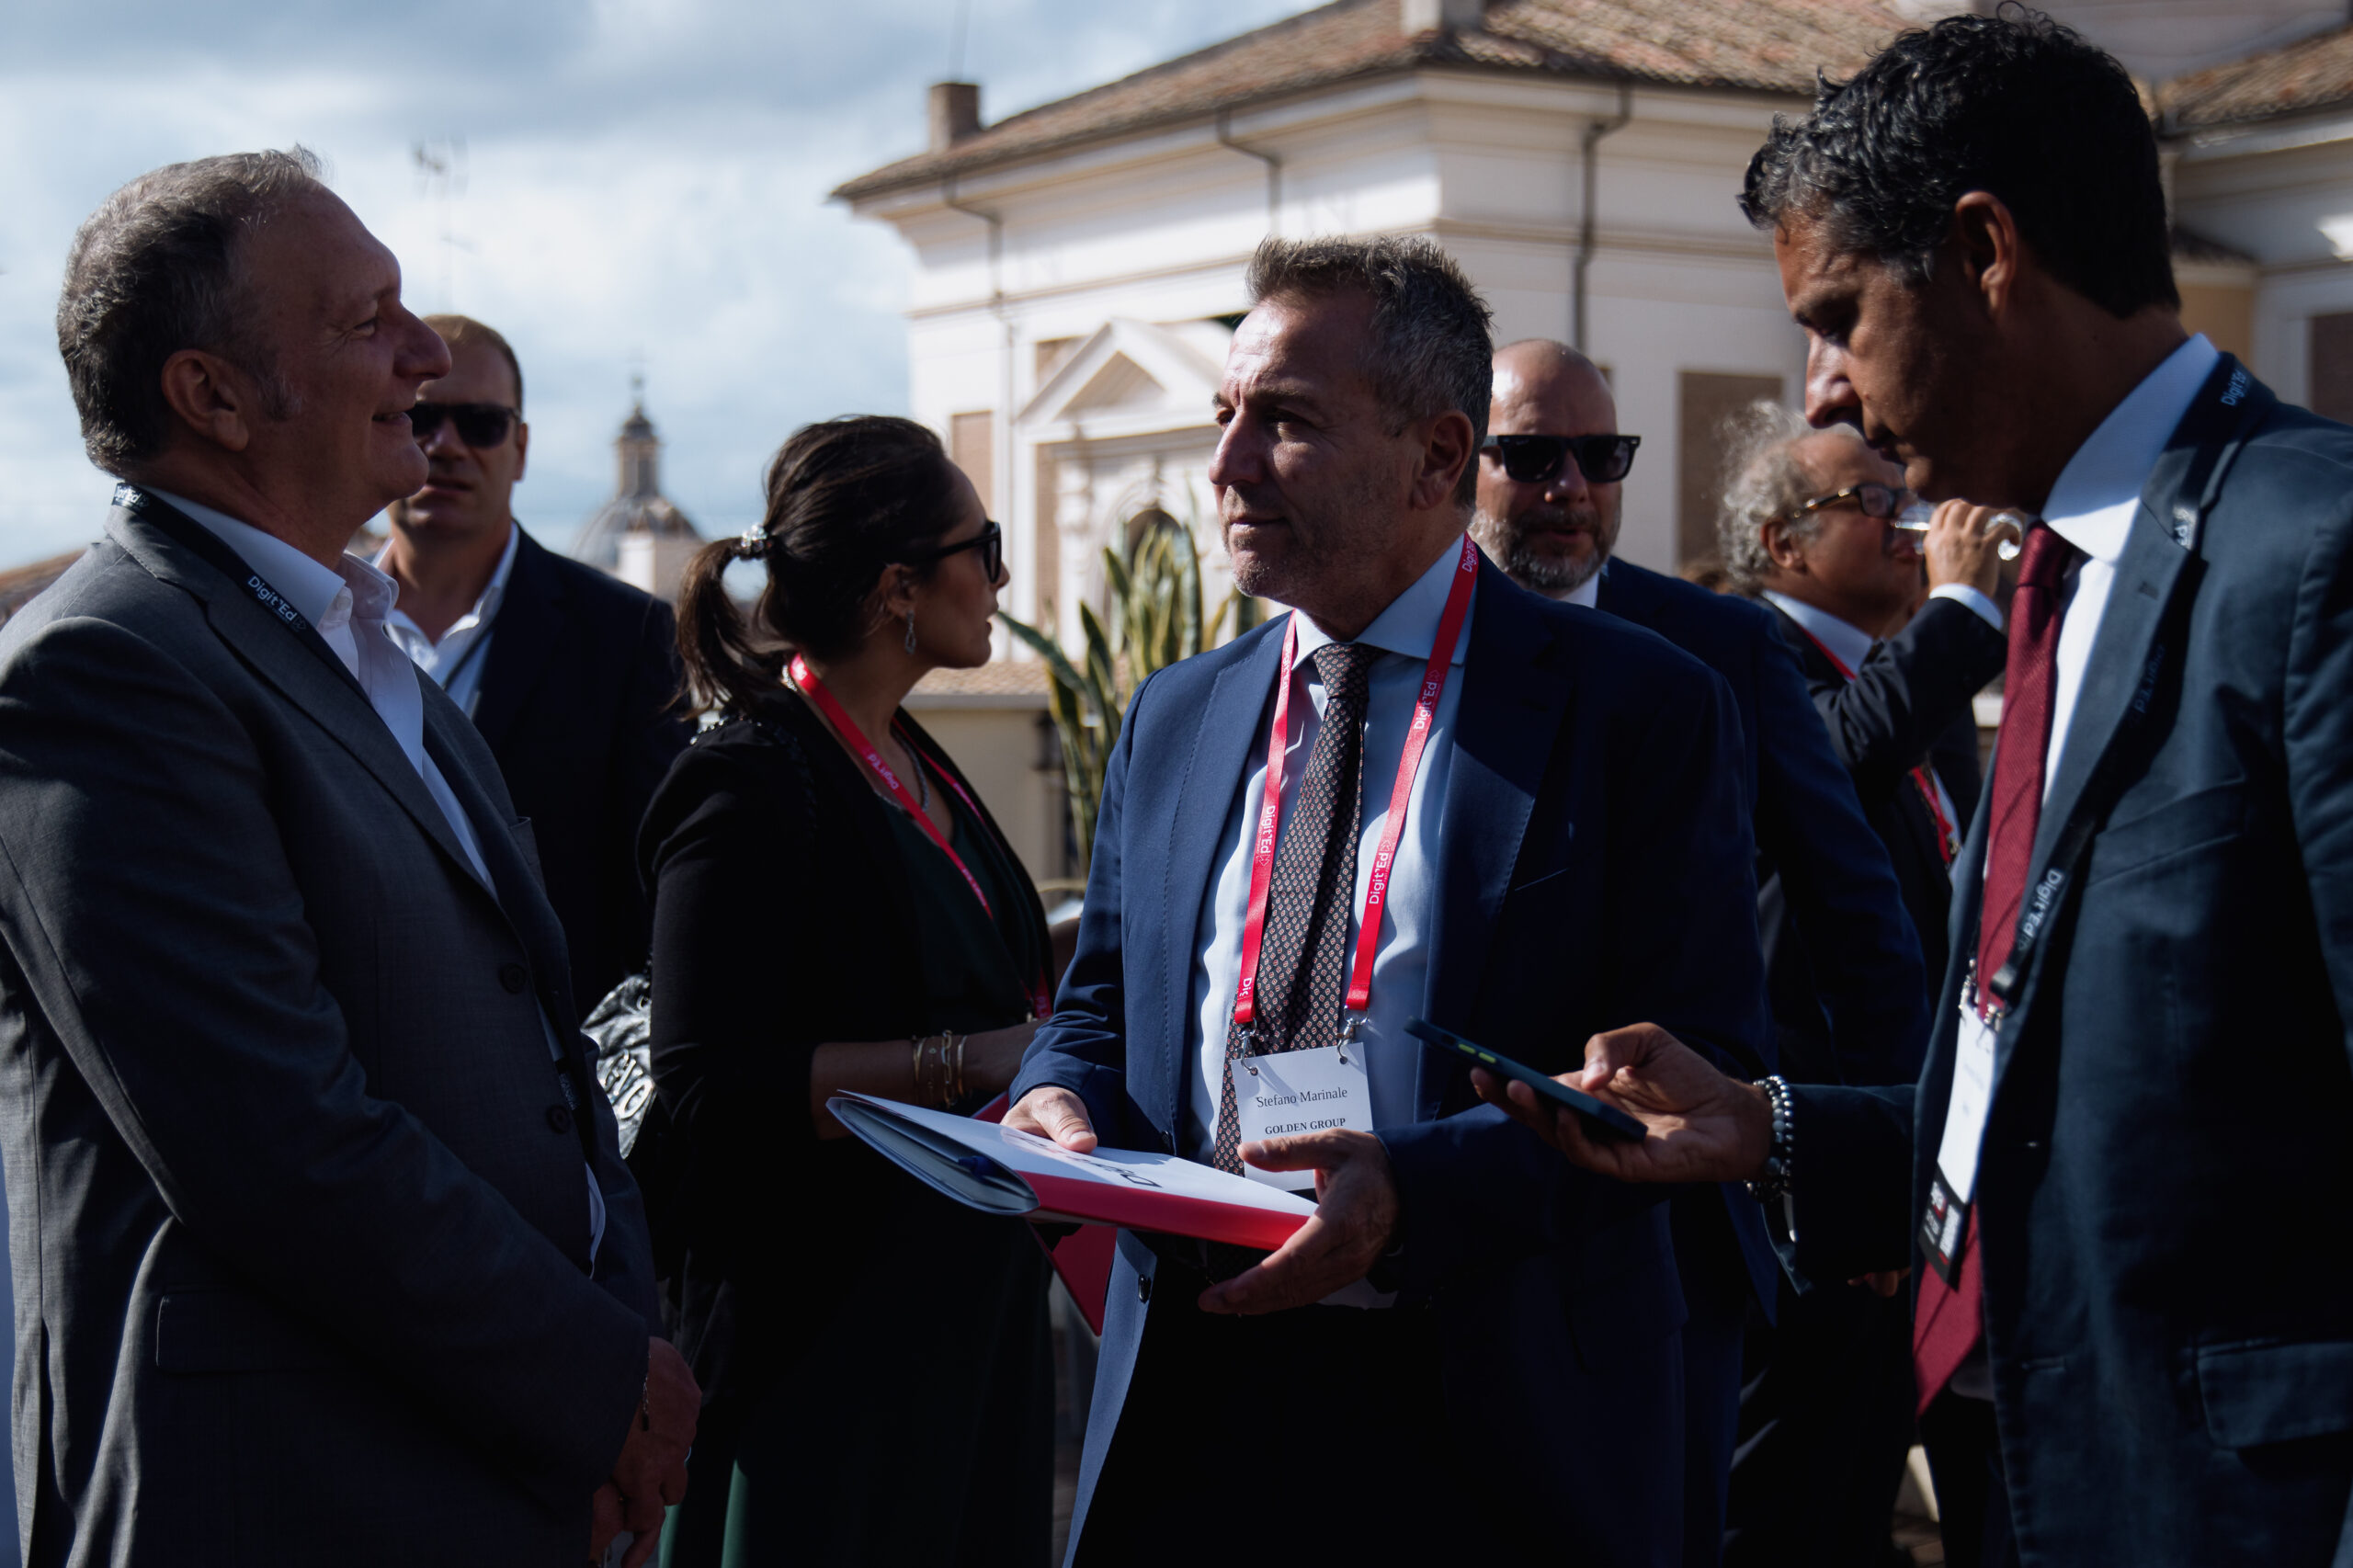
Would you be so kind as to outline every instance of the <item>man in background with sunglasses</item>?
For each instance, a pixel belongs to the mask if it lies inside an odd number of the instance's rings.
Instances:
[[[464,315],[425,318],[450,348],[451,371],[427,386],[410,420],[429,464],[426,485],[389,510],[392,538],[375,563],[399,583],[399,600],[386,625],[392,639],[473,721],[495,756],[517,812],[532,823],[548,893],[567,936],[574,1003],[584,1014],[646,957],[650,914],[635,871],[635,833],[652,793],[688,735],[672,703],[680,687],[673,612],[662,601],[538,544],[512,519],[511,492],[525,472],[529,429],[521,418],[522,378],[517,356],[500,333]]]
[[[1591,360],[1558,342],[1528,339],[1497,353],[1488,436],[1481,455],[1474,536],[1521,586],[1628,619],[1672,642],[1723,676],[1735,699],[1745,744],[1743,785],[1756,848],[1760,928],[1768,937],[1795,928],[1815,958],[1795,972],[1766,944],[1776,1042],[1784,1058],[1801,1056],[1839,1083],[1907,1082],[1917,1073],[1927,1030],[1926,983],[1920,952],[1884,846],[1870,829],[1771,611],[1610,558],[1619,531],[1622,481],[1630,471],[1639,437],[1620,434],[1609,384]],[[1686,1564],[1714,1565],[1724,1542],[1726,1489],[1739,1423],[1745,1336],[1752,1313],[1770,1324],[1785,1284],[1756,1202],[1736,1186],[1713,1193],[1699,1187],[1672,1200],[1673,1231],[1686,1299]],[[1896,1482],[1891,1473],[1876,1518],[1883,1544]]]

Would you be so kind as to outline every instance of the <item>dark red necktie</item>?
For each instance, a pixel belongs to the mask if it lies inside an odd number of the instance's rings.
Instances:
[[[2056,684],[2056,653],[2061,623],[2060,580],[2075,551],[2049,527],[2037,527],[2025,540],[2019,581],[2010,609],[2003,711],[1990,801],[1987,864],[1982,901],[1976,974],[1980,996],[2010,953],[2030,867],[2043,795]],[[1982,1332],[1981,1225],[1972,1210],[1953,1285],[1933,1269],[1924,1270],[1916,1300],[1914,1346],[1919,1412],[1924,1413],[1975,1347]]]

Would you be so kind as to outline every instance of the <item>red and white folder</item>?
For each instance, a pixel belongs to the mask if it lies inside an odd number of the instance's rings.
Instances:
[[[1276,1248],[1316,1211],[1313,1202],[1302,1197],[1173,1155],[1108,1148],[1078,1154],[1040,1137],[995,1124],[859,1095],[831,1097],[827,1108],[847,1129],[892,1162],[951,1199],[985,1212],[1092,1226],[1113,1226],[1207,1239],[1257,1249]]]

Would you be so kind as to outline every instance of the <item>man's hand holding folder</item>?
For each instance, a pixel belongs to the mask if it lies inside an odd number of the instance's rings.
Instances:
[[[1261,1263],[1205,1290],[1198,1301],[1202,1311],[1235,1315],[1270,1312],[1316,1302],[1367,1275],[1390,1245],[1401,1213],[1398,1192],[1386,1151],[1373,1134],[1346,1130],[1328,1130],[1245,1142],[1240,1152],[1244,1161],[1266,1170],[1315,1170],[1318,1202],[1312,1215]],[[1049,1085],[1033,1090],[1006,1114],[1004,1126],[1044,1138],[1073,1153],[1091,1153],[1098,1142],[1082,1100],[1066,1089]]]

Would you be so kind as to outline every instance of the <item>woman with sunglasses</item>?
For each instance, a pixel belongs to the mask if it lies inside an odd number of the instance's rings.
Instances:
[[[640,854],[654,899],[652,1063],[662,1124],[647,1126],[655,1168],[648,1173],[668,1328],[707,1393],[686,1498],[665,1528],[665,1564],[1041,1562],[1050,1551],[1052,1417],[1044,1256],[1023,1221],[981,1216],[931,1192],[845,1134],[825,1104],[847,1091],[969,1114],[1006,1087],[1049,998],[1047,927],[1034,887],[966,778],[900,705],[927,671],[984,665],[1004,570],[1001,534],[931,431],[904,419],[867,416],[827,421],[795,432],[769,465],[764,520],[740,539],[707,546],[689,565],[679,600],[680,642],[693,703],[719,718],[675,764],[643,823]],[[757,563],[766,580],[748,621],[724,590],[722,574],[737,561]]]

